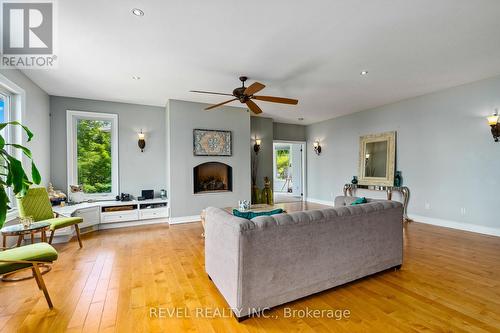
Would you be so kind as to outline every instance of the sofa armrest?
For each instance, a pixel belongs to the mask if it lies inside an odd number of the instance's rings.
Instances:
[[[241,305],[241,275],[242,268],[241,263],[242,231],[253,227],[255,225],[251,221],[233,216],[233,215],[221,209],[212,207],[206,208],[205,231],[205,269],[207,273],[219,290],[229,304],[231,308],[236,309]]]

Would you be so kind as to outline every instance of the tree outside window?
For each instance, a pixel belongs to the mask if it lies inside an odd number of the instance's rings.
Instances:
[[[77,122],[77,158],[78,184],[82,184],[85,193],[110,193],[112,190],[112,172],[111,139],[111,121],[80,119]]]
[[[290,150],[288,149],[279,149],[277,150],[276,151],[276,165],[277,175],[276,175],[278,179],[284,180],[286,179],[288,175],[288,171],[290,164]]]

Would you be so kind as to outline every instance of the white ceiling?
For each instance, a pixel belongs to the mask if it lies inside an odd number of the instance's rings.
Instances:
[[[187,92],[192,89],[230,92],[239,85],[238,76],[244,74],[267,85],[262,94],[296,98],[300,100],[298,107],[258,102],[267,117],[286,122],[308,124],[500,74],[500,0],[343,0],[301,1],[167,0],[63,0],[58,2],[58,69],[24,71],[27,75],[49,94],[163,106],[168,98],[211,103],[224,102],[225,96],[201,95]],[[130,14],[135,6],[144,10],[146,16],[138,17]],[[369,70],[368,76],[360,76],[361,70]],[[131,79],[135,74],[142,78],[138,81]],[[233,106],[241,106],[240,102],[232,102]],[[302,123],[297,117],[306,118]]]

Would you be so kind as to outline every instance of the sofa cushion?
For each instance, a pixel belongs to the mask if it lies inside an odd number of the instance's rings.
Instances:
[[[83,218],[81,217],[57,217],[59,218],[54,218],[45,220],[44,222],[47,222],[51,223],[50,230],[55,230],[66,227],[83,222]]]

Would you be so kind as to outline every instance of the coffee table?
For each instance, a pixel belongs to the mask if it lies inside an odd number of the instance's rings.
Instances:
[[[254,204],[252,205],[251,205],[250,209],[245,210],[245,212],[261,212],[274,210],[279,208],[283,209],[283,213],[287,212],[284,204],[275,204],[271,205],[267,204]],[[203,230],[205,230],[205,210],[203,209],[200,215],[201,221],[203,228]],[[233,213],[233,209],[240,209],[237,207],[225,207],[224,210],[231,214]],[[200,235],[204,238],[204,232]]]
[[[269,211],[277,209],[283,209],[283,212],[286,213],[285,205],[283,204],[275,204],[271,205],[267,204],[255,204],[251,205],[250,209],[244,210],[246,212],[260,212]],[[241,210],[237,207],[227,207],[223,209],[232,214],[233,210],[234,209]]]

